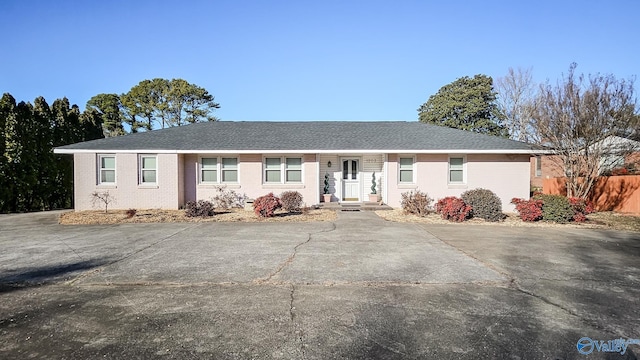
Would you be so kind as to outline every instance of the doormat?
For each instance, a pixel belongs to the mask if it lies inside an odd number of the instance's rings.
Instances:
[[[347,208],[345,209],[341,209],[341,211],[346,212],[358,212],[361,210],[357,208]]]

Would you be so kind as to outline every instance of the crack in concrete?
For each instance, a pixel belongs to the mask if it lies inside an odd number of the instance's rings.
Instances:
[[[600,325],[597,321],[586,319],[570,309],[554,302],[540,295],[534,293],[534,292],[523,289],[518,283],[518,279],[511,274],[497,266],[491,263],[486,262],[448,242],[435,235],[422,225],[419,225],[420,228],[440,241],[467,256],[477,261],[487,267],[499,273],[508,279],[508,285],[507,287],[526,295],[535,298],[568,314],[578,319],[589,326],[598,330],[604,331],[617,336],[616,332],[605,326]],[[505,311],[492,326],[500,324],[502,321],[515,307],[515,305]],[[540,281],[546,281],[551,279],[544,276],[544,273],[542,277],[535,278],[534,284]]]
[[[104,268],[115,264],[125,260],[141,252],[157,245],[193,227],[188,226],[173,233],[159,240],[141,248],[130,253],[122,257],[109,262],[97,268],[83,273],[79,275],[73,279],[66,282],[65,285],[72,285],[78,281],[82,279],[102,272]],[[67,246],[81,259],[83,259],[71,247],[67,245],[64,241],[60,240],[63,244]],[[194,227],[200,226],[203,224],[199,224]]]
[[[281,272],[288,266],[292,263],[297,254],[298,248],[310,242],[312,238],[312,235],[328,232],[332,232],[332,231],[336,230],[335,222],[331,222],[332,228],[328,230],[323,230],[315,232],[307,233],[307,239],[300,243],[295,246],[291,255],[283,262],[277,267],[275,271],[271,272],[267,277],[254,280],[254,283],[261,284],[272,281],[270,280]]]
[[[300,344],[300,350],[301,358],[304,359],[305,357],[304,333],[300,325],[296,324],[295,317],[295,308],[294,304],[295,298],[295,286],[292,284],[290,284],[291,288],[290,295],[290,303],[289,310],[290,318],[293,328],[294,334],[299,342]]]

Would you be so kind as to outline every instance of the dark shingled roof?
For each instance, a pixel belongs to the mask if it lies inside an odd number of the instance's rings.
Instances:
[[[158,150],[195,151],[199,150],[210,151],[271,151],[280,150],[284,151],[343,150],[356,151],[360,150],[451,151],[455,150],[494,151],[507,152],[513,150],[519,153],[528,151],[537,152],[537,147],[521,142],[460,130],[417,122],[380,121],[376,122],[334,121],[286,122],[219,122],[200,123],[84,142],[58,147],[58,152],[72,152],[76,150],[115,151],[131,150],[135,151]]]

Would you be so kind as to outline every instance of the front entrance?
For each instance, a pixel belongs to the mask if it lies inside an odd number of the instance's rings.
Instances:
[[[349,202],[359,202],[361,197],[360,182],[360,170],[359,172],[360,162],[359,158],[342,158],[342,201]]]

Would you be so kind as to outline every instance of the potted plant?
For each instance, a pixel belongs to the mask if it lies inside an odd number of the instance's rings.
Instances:
[[[372,175],[372,179],[371,192],[369,195],[369,201],[372,202],[378,202],[380,201],[379,194],[377,194],[376,188],[376,184],[375,171]]]
[[[329,192],[329,174],[327,173],[325,173],[324,180],[324,190],[323,194],[324,202],[327,203],[331,202],[331,198],[332,196]]]

